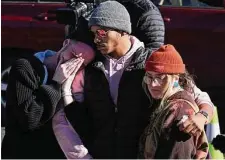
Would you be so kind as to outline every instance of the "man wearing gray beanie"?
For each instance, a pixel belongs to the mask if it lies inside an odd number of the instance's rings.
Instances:
[[[75,107],[66,107],[65,110],[67,117],[79,134],[85,145],[88,149],[93,158],[114,159],[136,159],[138,154],[138,145],[140,136],[144,130],[148,123],[150,110],[150,102],[143,89],[141,84],[145,74],[144,65],[152,50],[145,48],[143,43],[138,40],[135,36],[130,35],[131,31],[131,25],[129,13],[123,5],[115,1],[106,1],[97,6],[91,15],[88,26],[94,35],[94,43],[101,54],[98,54],[92,64],[88,65],[85,69],[84,86],[84,101],[80,103],[76,102]],[[75,121],[72,117],[76,117]]]
[[[115,0],[117,1],[123,5],[124,5],[130,15],[131,19],[132,29],[132,35],[136,36],[136,37],[144,43],[146,47],[151,49],[154,50],[158,49],[160,46],[164,44],[164,42],[165,28],[163,19],[159,10],[154,4],[155,0],[153,2],[150,0]],[[90,32],[87,32],[88,23],[89,19],[89,15],[84,17],[87,19],[85,21],[81,16],[81,20],[79,21],[79,25],[76,31],[72,31],[69,35],[69,37],[75,39],[86,42],[91,43],[92,45]],[[94,1],[97,6],[101,3],[108,0],[85,0],[85,2],[93,3],[93,1]],[[115,9],[114,7],[114,12],[119,12],[116,7]]]
[[[107,1],[105,2],[100,4],[96,10],[94,10],[89,21],[89,26],[91,26],[96,25],[110,28],[118,30],[123,31],[129,34],[131,33],[131,27],[130,16],[127,10],[123,5],[118,2],[114,1]]]
[[[76,103],[74,107],[66,107],[66,114],[72,114],[77,119],[73,121],[69,119],[70,116],[67,117],[79,134],[85,145],[88,149],[90,154],[95,158],[111,159],[118,158],[137,158],[138,145],[138,141],[141,134],[148,122],[149,105],[149,101],[143,90],[141,85],[144,74],[144,65],[147,58],[151,52],[144,48],[144,44],[135,37],[131,35],[131,25],[129,13],[123,5],[115,1],[108,1],[100,4],[93,12],[89,21],[89,27],[94,35],[94,42],[100,53],[93,62],[93,63],[85,68],[84,89],[84,99],[83,103]]]

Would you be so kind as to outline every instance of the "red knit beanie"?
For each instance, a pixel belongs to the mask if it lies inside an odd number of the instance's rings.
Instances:
[[[148,71],[152,71],[162,73],[175,74],[184,73],[185,71],[185,64],[183,64],[183,61],[180,55],[173,45],[167,44],[169,45],[164,45],[160,47],[157,51],[153,52],[151,56],[148,59],[145,66],[145,70]]]

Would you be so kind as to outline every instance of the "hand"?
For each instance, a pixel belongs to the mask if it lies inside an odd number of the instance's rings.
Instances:
[[[77,66],[77,63],[81,63],[80,62],[82,58],[74,58],[62,64],[59,61],[59,65],[57,67],[53,77],[53,80],[59,83],[60,84],[61,84],[73,73]],[[77,71],[79,69],[78,67]]]
[[[182,123],[179,124],[179,128],[181,132],[182,131],[189,134],[194,136],[198,135],[202,134],[201,133],[204,129],[205,122],[207,121],[206,117],[204,117],[201,113],[197,113],[197,114],[189,116],[187,120]]]
[[[69,152],[70,154],[74,156],[75,160],[77,158],[84,158],[84,156],[86,156],[88,152],[88,150],[82,145],[76,145],[75,147],[74,145],[75,152]]]
[[[72,64],[71,68],[75,68],[74,69],[71,75],[63,82],[62,87],[62,92],[66,92],[70,91],[71,93],[72,83],[77,73],[84,61],[84,60],[83,58],[79,58],[78,57],[79,61],[77,61],[73,64]]]

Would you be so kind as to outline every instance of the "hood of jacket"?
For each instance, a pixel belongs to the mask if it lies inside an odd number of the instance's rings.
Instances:
[[[151,55],[152,51],[151,49],[148,49],[144,47],[144,43],[138,40],[136,37],[132,36],[131,35],[132,48],[130,50],[128,54],[132,54],[132,57],[130,61],[125,70],[129,70],[144,69],[147,58]],[[97,53],[95,60],[90,64],[92,65],[96,68],[102,69],[100,68],[104,67],[103,63],[107,60],[106,56],[104,56],[100,53]],[[109,57],[108,55],[107,57]]]

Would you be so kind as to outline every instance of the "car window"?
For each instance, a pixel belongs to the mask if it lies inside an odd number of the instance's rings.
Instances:
[[[64,2],[64,0],[1,0],[4,2]]]
[[[37,0],[2,0],[2,2],[37,2]]]
[[[212,4],[212,5],[206,3],[202,3],[205,1],[203,0],[160,0],[159,4],[163,6],[174,6],[187,7],[191,7],[206,8],[212,8],[213,6],[213,8],[216,6]]]

